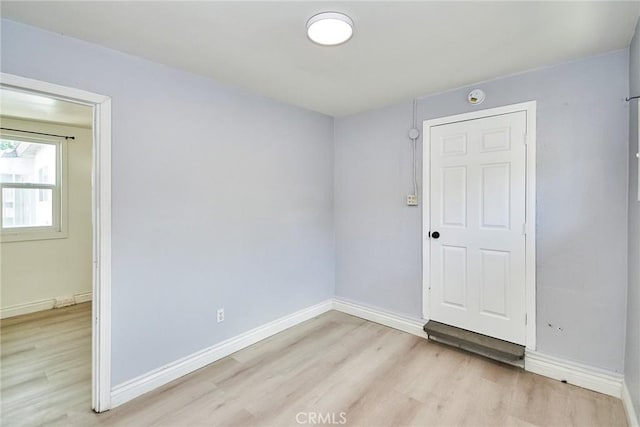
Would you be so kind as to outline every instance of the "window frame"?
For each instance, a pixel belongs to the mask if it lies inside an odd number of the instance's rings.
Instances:
[[[41,144],[50,144],[56,146],[56,184],[4,183],[0,183],[0,242],[15,242],[39,240],[59,239],[68,238],[67,197],[67,143],[65,139],[40,136],[26,136],[19,132],[1,130],[0,139],[4,139]],[[34,189],[38,190],[47,189],[52,189],[52,226],[46,226],[4,228],[2,211],[3,207],[3,188],[22,189]]]

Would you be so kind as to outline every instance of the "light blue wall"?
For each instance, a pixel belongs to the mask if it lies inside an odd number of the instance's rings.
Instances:
[[[639,152],[638,139],[638,100],[630,101],[629,122],[629,156],[630,162],[629,177],[629,262],[627,300],[627,332],[625,352],[625,381],[633,400],[636,413],[640,417],[640,204],[638,200],[638,161],[635,154]],[[629,52],[630,63],[629,70],[630,95],[640,95],[640,22],[639,20]]]
[[[259,97],[183,72],[70,38],[2,20],[2,71],[112,96],[113,111],[113,310],[112,378],[115,385],[255,327],[331,297],[334,289],[333,193],[333,169],[332,118]],[[217,307],[225,307],[226,321],[217,325],[215,317]]]
[[[537,156],[537,333],[539,351],[605,369],[622,372],[627,278],[627,217],[628,105],[624,100],[628,90],[628,51],[625,50],[476,85],[486,91],[487,99],[481,106],[470,106],[465,99],[470,87],[423,98],[419,102],[418,121],[532,100],[538,101]],[[419,319],[422,312],[421,267],[421,208],[404,206],[404,196],[411,192],[411,150],[407,132],[411,125],[411,101],[381,109],[338,119],[334,123],[335,164],[336,296]],[[563,328],[562,332],[548,326],[549,323]]]
[[[87,43],[4,20],[2,24],[2,71],[110,95],[113,99],[113,377],[114,385],[283,315],[331,297],[335,279],[338,296],[418,319],[421,313],[421,209],[404,206],[404,198],[411,188],[411,152],[406,133],[411,124],[411,102],[335,120],[327,117],[259,97],[189,74]],[[628,57],[627,50],[480,84],[489,97],[481,107],[472,107],[464,101],[469,87],[425,98],[419,101],[419,120],[537,99],[538,103],[538,350],[610,370],[622,372],[627,274],[627,217],[628,103]],[[627,361],[638,358],[631,338],[627,342]],[[226,322],[215,323],[215,309],[226,308]],[[637,309],[627,320],[637,325]],[[627,381],[635,380],[627,362]],[[548,322],[563,328],[563,332],[547,327]]]

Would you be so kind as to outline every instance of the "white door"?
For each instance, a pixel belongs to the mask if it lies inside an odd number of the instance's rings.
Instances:
[[[519,344],[525,345],[525,270],[526,112],[522,111],[431,127],[430,166],[430,258],[430,318],[436,321]]]

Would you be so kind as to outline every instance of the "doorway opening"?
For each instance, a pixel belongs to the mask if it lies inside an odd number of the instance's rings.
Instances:
[[[35,410],[38,401],[44,407],[66,392],[77,397],[63,399],[81,406],[67,409],[103,412],[110,408],[110,387],[111,177],[111,102],[109,97],[10,74],[2,73],[0,79],[3,106],[2,115],[1,215],[2,265],[11,259],[23,263],[21,276],[13,273],[16,262],[9,271],[3,266],[2,341],[16,339],[13,345],[15,352],[35,350],[31,367],[19,367],[15,372],[17,382],[20,372],[31,372],[38,377],[20,387],[30,395],[31,417],[37,417]],[[77,381],[62,390],[46,382],[54,376],[58,378],[76,374]],[[13,375],[7,370],[29,358],[17,357],[14,364],[6,364],[3,355],[3,389],[6,384],[4,377]],[[6,289],[11,281],[23,287],[6,301]],[[21,395],[16,394],[13,408],[19,413]],[[49,370],[34,374],[34,365]],[[49,252],[37,257],[35,247]],[[32,257],[19,256],[19,250],[27,251]],[[3,390],[3,407],[7,402],[7,392]],[[27,294],[24,288],[30,286],[35,293]],[[3,409],[3,420],[10,415]],[[12,271],[12,278],[4,275]]]

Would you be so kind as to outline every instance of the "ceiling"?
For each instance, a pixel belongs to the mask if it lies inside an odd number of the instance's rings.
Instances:
[[[2,88],[0,91],[0,113],[3,117],[7,117],[64,124],[73,126],[88,127],[92,127],[93,115],[93,109],[88,106],[60,100],[53,98],[22,92],[10,90]]]
[[[199,74],[285,102],[335,116],[341,116],[522,71],[628,47],[640,10],[640,2],[520,2],[430,2],[376,1],[324,2],[306,1],[270,2],[227,1],[165,2],[132,1],[126,2],[12,2],[2,1],[2,17],[85,40]],[[355,22],[354,36],[348,43],[335,47],[318,47],[306,38],[305,23],[310,16],[323,11],[338,11],[348,14]]]

